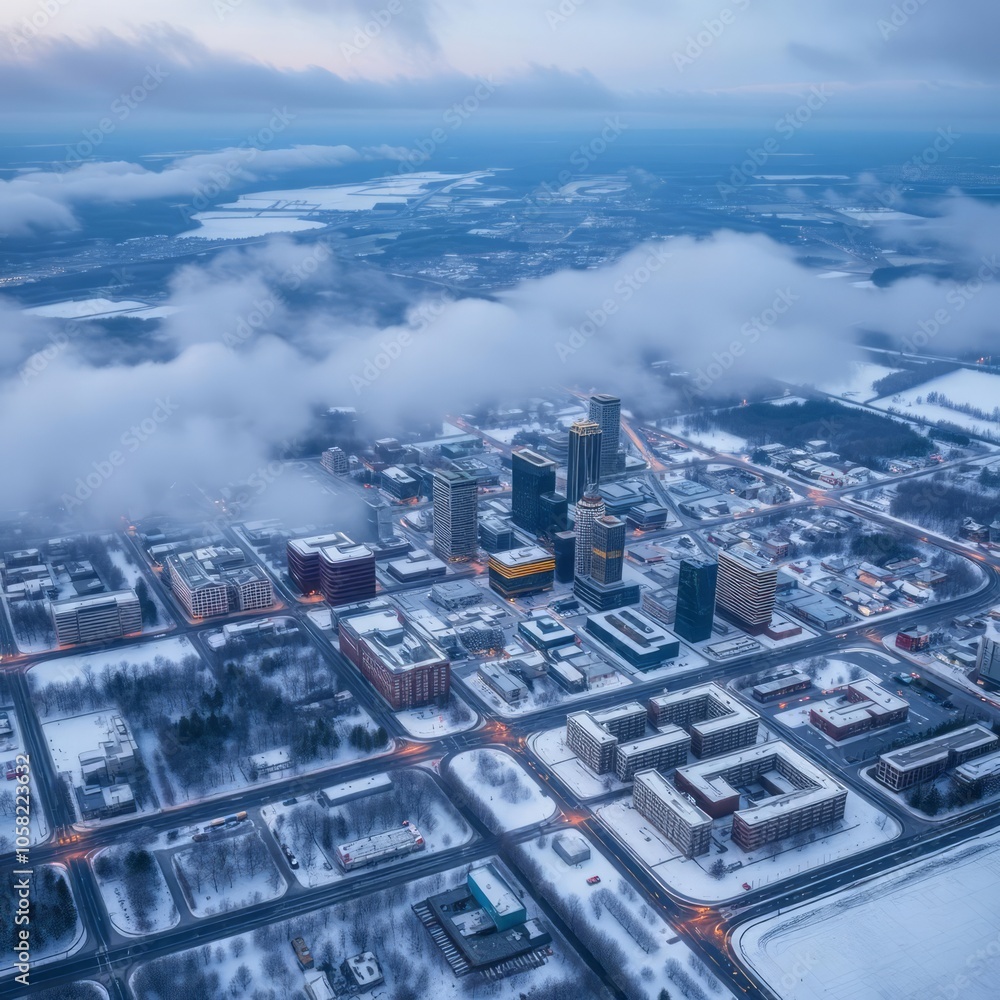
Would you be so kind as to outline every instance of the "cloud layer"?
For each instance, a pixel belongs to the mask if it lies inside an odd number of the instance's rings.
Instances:
[[[173,347],[168,361],[89,365],[74,336],[57,323],[17,316],[9,304],[0,320],[19,335],[7,338],[0,361],[7,374],[0,388],[0,422],[19,431],[4,436],[0,447],[9,504],[28,505],[68,495],[89,476],[100,481],[84,511],[90,516],[159,505],[175,483],[241,481],[269,459],[275,445],[304,433],[317,406],[352,405],[379,419],[383,428],[399,430],[410,417],[466,412],[491,392],[501,399],[524,398],[557,385],[612,389],[635,401],[662,400],[663,384],[648,369],[649,359],[671,358],[704,387],[741,391],[765,376],[799,382],[826,380],[846,368],[861,330],[882,330],[901,342],[937,326],[946,332],[948,350],[977,346],[993,334],[1000,301],[1000,266],[962,284],[913,277],[882,290],[822,279],[796,261],[791,250],[762,237],[721,232],[703,241],[681,238],[642,247],[600,270],[568,271],[521,284],[493,301],[430,299],[411,304],[406,321],[387,325],[356,307],[364,287],[371,301],[404,303],[403,291],[383,278],[381,286],[366,285],[371,273],[340,264],[325,246],[278,239],[255,249],[230,251],[209,264],[184,266],[173,278],[169,302],[178,308],[159,331]],[[997,231],[997,211],[957,201],[949,210],[962,226],[981,233],[984,260]],[[939,244],[954,229],[932,235]]]

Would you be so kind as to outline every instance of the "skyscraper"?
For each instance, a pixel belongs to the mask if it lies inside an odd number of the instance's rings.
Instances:
[[[446,561],[459,561],[475,558],[478,547],[478,487],[476,479],[462,472],[454,470],[439,470],[434,473],[432,490],[434,527],[434,548],[440,558]]]
[[[596,394],[589,399],[589,420],[598,424],[602,432],[601,447],[600,472],[603,477],[608,477],[620,471],[618,467],[621,430],[621,400],[617,397],[605,394]]]
[[[699,642],[711,638],[715,610],[718,564],[709,560],[685,559],[680,562],[674,631],[683,638],[691,642]]]
[[[612,515],[606,515],[594,521],[592,537],[592,561],[590,574],[595,581],[602,584],[610,584],[620,582],[622,578],[626,527],[622,520]]]
[[[774,607],[777,581],[777,569],[744,542],[726,550],[720,551],[719,556],[716,597],[718,608],[747,632],[754,635],[763,633],[770,625]]]
[[[598,493],[595,491],[584,494],[576,505],[575,525],[576,541],[575,567],[576,575],[580,576],[591,574],[594,523],[606,514],[605,503]]]
[[[567,490],[567,499],[570,504],[577,503],[584,494],[588,487],[599,483],[601,472],[601,460],[602,432],[599,424],[590,420],[579,420],[572,424],[569,431]]]
[[[512,519],[515,525],[535,535],[543,532],[545,517],[541,496],[555,490],[557,463],[531,449],[523,448],[512,453]]]
[[[976,676],[994,686],[1000,686],[1000,628],[994,620],[988,623],[986,633],[980,638],[976,669]]]

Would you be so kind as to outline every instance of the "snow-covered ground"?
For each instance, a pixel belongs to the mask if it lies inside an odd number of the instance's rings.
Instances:
[[[1000,957],[1000,834],[992,833],[830,896],[748,924],[732,936],[737,950],[758,975],[783,1000],[855,1000],[862,997],[919,997],[937,1000],[992,1000],[997,994],[996,980]]]
[[[175,854],[172,859],[174,870],[192,914],[197,917],[204,917],[274,899],[283,895],[288,886],[258,832],[254,831],[234,838],[224,838],[196,844],[191,850]]]
[[[404,729],[416,739],[427,739],[446,736],[467,731],[478,723],[478,716],[458,695],[451,692],[448,707],[443,709],[436,706],[429,706],[397,712],[396,717]]]
[[[450,759],[448,767],[452,775],[460,781],[469,796],[477,801],[484,819],[494,832],[508,832],[544,822],[556,812],[556,804],[523,769],[514,757],[502,750],[484,748],[461,753]]]
[[[86,682],[88,673],[93,673],[96,677],[106,667],[115,667],[124,661],[140,666],[152,664],[159,656],[168,661],[178,662],[188,656],[197,655],[195,648],[186,637],[178,636],[134,645],[98,650],[41,662],[31,667],[28,675],[33,694],[46,685],[71,683],[78,679]]]
[[[679,895],[701,902],[718,902],[740,896],[744,882],[755,888],[772,884],[895,839],[901,832],[900,825],[856,794],[849,791],[844,818],[831,827],[820,828],[764,846],[752,852],[745,852],[730,840],[731,816],[714,821],[712,846],[707,854],[690,860],[680,854],[674,844],[633,808],[628,797],[598,809],[599,818],[664,884]],[[720,857],[730,870],[716,877],[709,872]]]
[[[181,920],[159,865],[154,859],[152,874],[149,878],[149,890],[151,902],[145,920],[138,914],[129,895],[125,877],[121,874],[106,878],[100,877],[98,860],[102,855],[112,857],[121,865],[128,851],[118,848],[108,848],[94,856],[96,880],[111,922],[117,931],[126,936],[140,936],[169,929]]]
[[[852,398],[860,402],[865,402],[875,397],[874,383],[879,380],[899,370],[891,367],[869,362],[852,362],[848,373],[820,382],[816,387],[822,391],[834,395]]]
[[[566,726],[531,735],[528,739],[528,746],[540,761],[583,801],[627,787],[612,773],[597,775],[580,760],[566,743]]]
[[[24,312],[49,318],[87,320],[124,316],[141,319],[154,319],[169,316],[178,311],[178,307],[166,306],[155,306],[136,300],[113,300],[105,298],[90,298],[79,300],[68,300],[25,309]]]
[[[463,845],[473,839],[474,833],[442,793],[432,777],[417,767],[391,776],[383,773],[325,790],[326,796],[333,804],[327,807],[314,795],[300,796],[294,804],[276,803],[261,808],[262,818],[279,844],[287,844],[299,862],[299,868],[291,871],[298,882],[307,888],[325,885],[369,871],[373,865],[345,873],[336,860],[336,848],[341,844],[397,827],[404,818],[420,831],[424,841],[423,854],[429,854]],[[413,854],[377,863],[380,868],[412,861]]]
[[[969,369],[961,369],[927,381],[920,385],[889,397],[884,397],[874,402],[874,406],[881,409],[895,409],[905,416],[921,418],[927,421],[946,421],[957,425],[973,433],[996,438],[1000,435],[1000,422],[992,417],[1000,399],[1000,375]],[[938,403],[927,403],[926,398],[929,392],[938,392],[953,403],[970,405],[988,414],[987,418],[969,415]]]
[[[590,849],[591,857],[580,865],[570,866],[553,850],[551,836],[544,836],[515,849],[518,857],[540,891],[602,962],[631,1000],[657,1000],[663,988],[669,996],[700,1000],[728,995],[713,973],[686,945],[673,927],[624,879],[606,856],[587,838],[573,831]],[[587,879],[597,876],[600,883],[588,886]]]
[[[302,913],[285,922],[279,922],[218,942],[210,949],[193,948],[144,965],[129,980],[133,995],[149,1000],[175,1000],[179,997],[252,997],[254,985],[263,984],[278,997],[303,997],[306,979],[288,942],[302,936],[312,952],[317,968],[327,969],[338,996],[375,1000],[403,994],[404,985],[413,991],[407,994],[444,1000],[518,1000],[527,996],[534,1000],[570,995],[589,1000],[606,1000],[608,994],[590,977],[578,956],[556,932],[545,966],[485,984],[479,976],[455,977],[434,941],[411,908],[414,903],[463,883],[470,866],[464,866],[337,905]],[[346,957],[373,950],[386,982],[374,990],[360,995],[348,987],[338,970]],[[524,892],[524,898],[529,918],[539,916],[537,904]]]
[[[79,952],[85,943],[87,935],[79,913],[79,907],[72,891],[72,886],[66,867],[58,862],[46,865],[39,865],[33,869],[35,880],[39,879],[44,868],[49,868],[65,881],[77,910],[76,924],[72,929],[57,939],[51,939],[41,944],[37,930],[30,937],[31,946],[29,967],[35,968],[61,961]],[[14,877],[9,871],[5,879],[8,898],[2,924],[11,935],[14,929],[13,916],[16,897],[13,889]],[[15,965],[17,957],[8,945],[4,947],[0,963],[0,982],[20,972]]]
[[[311,221],[277,213],[238,213],[211,212],[194,214],[191,218],[198,223],[200,227],[180,233],[177,238],[190,238],[213,240],[221,239],[236,240],[253,238],[276,233],[291,233],[325,227],[323,222]]]
[[[633,682],[621,673],[615,673],[611,678],[594,684],[586,690],[570,694],[547,678],[535,680],[535,689],[516,705],[509,704],[484,683],[476,671],[467,676],[458,678],[460,682],[471,688],[479,698],[491,707],[495,714],[505,718],[518,718],[560,704],[570,704],[574,701],[591,697],[596,693],[621,688],[626,688]]]
[[[711,452],[725,454],[746,454],[750,449],[746,440],[720,429],[714,428],[703,430],[694,430],[684,428],[683,424],[663,425],[663,430],[683,440],[690,441]]]
[[[10,707],[3,707],[0,711],[6,714],[12,731],[10,735],[0,738],[0,770],[5,776],[13,771],[16,775],[17,755],[25,753],[26,748],[15,711]],[[17,782],[12,779],[4,782],[5,787],[0,787],[0,823],[4,824],[0,830],[0,856],[13,849],[14,821],[17,802],[16,798]],[[30,814],[29,821],[31,846],[47,840],[50,832],[40,795],[34,794],[33,780],[28,786],[30,793]],[[29,752],[29,769],[31,763]]]

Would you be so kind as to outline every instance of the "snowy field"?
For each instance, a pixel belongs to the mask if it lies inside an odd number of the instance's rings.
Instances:
[[[599,819],[670,889],[680,895],[701,902],[719,902],[740,896],[744,882],[755,888],[780,882],[797,874],[894,840],[901,832],[899,825],[855,793],[849,792],[843,819],[833,824],[766,845],[753,852],[745,852],[730,840],[731,815],[714,821],[712,846],[707,854],[690,860],[680,854],[675,845],[633,808],[630,799],[619,800],[598,810]],[[723,872],[712,868],[718,859],[733,870]]]
[[[683,424],[664,424],[661,428],[669,433],[686,441],[690,441],[711,452],[725,454],[746,454],[751,450],[746,440],[720,429],[693,430],[684,428]]]
[[[818,384],[817,388],[828,394],[850,398],[863,403],[876,397],[874,386],[875,382],[900,370],[871,362],[853,362],[848,373]]]
[[[275,233],[292,233],[325,227],[323,222],[311,221],[277,213],[259,213],[245,214],[213,212],[196,214],[191,217],[200,227],[178,234],[178,238],[216,240],[220,239],[235,240],[254,238]]]
[[[26,750],[16,714],[12,707],[3,707],[0,711],[5,713],[12,731],[10,735],[0,738],[0,769],[6,778],[7,773],[16,773],[17,756]],[[5,854],[14,848],[14,822],[16,807],[16,794],[17,782],[13,778],[0,789],[0,854]],[[33,794],[30,801],[30,814],[29,821],[31,846],[47,840],[50,832],[42,805],[41,797]]]
[[[863,883],[850,890],[751,923],[735,933],[732,940],[742,957],[782,1000],[845,1000],[919,997],[934,1000],[990,1000],[997,995],[996,977],[1000,962],[1000,834],[994,833]]]
[[[593,978],[574,951],[553,929],[552,952],[544,966],[488,984],[478,975],[456,978],[434,941],[411,908],[414,903],[463,883],[470,866],[464,866],[338,905],[300,914],[291,919],[213,943],[211,948],[193,948],[144,965],[129,980],[133,995],[146,1000],[176,1000],[180,997],[252,997],[254,983],[263,986],[266,996],[304,998],[305,976],[289,943],[293,937],[303,937],[315,958],[316,968],[326,972],[338,996],[369,998],[409,997],[453,1000],[607,1000],[608,993]],[[346,957],[371,949],[376,953],[386,984],[361,995],[348,987],[338,969]],[[529,918],[538,915],[538,906],[524,893]]]
[[[108,848],[94,856],[93,860],[98,886],[111,923],[120,934],[127,936],[140,936],[169,929],[177,925],[180,918],[158,862],[153,859],[150,873],[143,879],[131,882],[129,875],[121,868],[128,851],[121,848]],[[102,857],[114,866],[113,874],[102,877]]]
[[[396,717],[404,729],[416,739],[429,739],[451,735],[467,731],[478,725],[478,717],[463,699],[452,691],[447,708],[442,709],[435,706],[429,706],[397,712]]]
[[[425,845],[422,854],[430,854],[466,844],[473,839],[474,833],[444,795],[431,775],[417,768],[389,775],[384,773],[325,789],[325,798],[332,804],[328,807],[315,796],[300,796],[294,804],[276,803],[261,808],[262,818],[279,844],[287,844],[299,862],[299,867],[291,872],[302,886],[308,888],[325,885],[379,868],[406,863],[414,858],[413,854],[361,868],[345,873],[336,860],[336,848],[341,844],[396,828],[404,818],[420,831]]]
[[[577,866],[569,866],[551,847],[551,836],[543,836],[516,849],[520,861],[540,892],[569,923],[575,932],[616,979],[630,1000],[657,1000],[662,989],[666,989],[668,996],[696,1000],[729,996],[712,972],[688,947],[673,928],[638,893],[591,841],[574,831],[590,850],[591,857]],[[596,875],[601,881],[589,886],[586,880]]]
[[[550,818],[556,811],[556,804],[534,781],[511,755],[502,750],[478,749],[459,754],[448,762],[448,769],[462,785],[469,797],[477,802],[484,821],[495,833],[508,832],[541,823]]]
[[[192,849],[174,855],[172,859],[174,870],[192,914],[197,917],[206,917],[217,913],[238,909],[280,897],[288,887],[259,833],[255,831],[237,837],[218,839],[196,844]]]
[[[155,319],[172,315],[178,311],[177,307],[167,306],[153,306],[143,302],[134,300],[122,300],[116,301],[105,298],[90,298],[81,300],[68,300],[41,306],[28,308],[23,312],[50,318],[84,320],[90,320],[124,316],[140,319]]]
[[[872,405],[884,410],[893,408],[905,416],[920,418],[930,422],[947,421],[976,434],[994,437],[1000,436],[1000,422],[995,418],[994,411],[1000,401],[1000,375],[969,369],[961,369],[939,377],[898,394],[875,401]],[[937,392],[955,404],[967,404],[989,415],[985,418],[963,413],[948,406],[925,401],[929,392]]]
[[[37,705],[38,692],[47,685],[72,683],[77,680],[86,682],[92,673],[96,678],[105,667],[114,668],[124,661],[139,666],[152,665],[159,656],[168,661],[178,662],[188,656],[198,656],[196,650],[187,638],[180,636],[133,645],[99,650],[42,662],[31,667],[28,675],[30,686]]]
[[[531,735],[528,740],[528,746],[538,759],[570,789],[582,801],[627,788],[613,773],[597,775],[579,759],[566,743],[566,726]]]

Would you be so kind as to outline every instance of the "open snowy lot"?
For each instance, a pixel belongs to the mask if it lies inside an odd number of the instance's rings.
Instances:
[[[416,739],[431,739],[468,731],[478,723],[478,717],[463,699],[452,691],[447,706],[443,708],[433,705],[396,712],[396,718],[407,732]]]
[[[587,838],[573,830],[573,837],[583,842],[590,851],[590,858],[576,866],[569,865],[552,849],[552,837],[547,834],[516,848],[519,863],[531,876],[537,891],[562,915],[631,1000],[656,1000],[664,988],[669,996],[700,1000],[729,996],[707,965],[689,949],[674,929],[652,906],[646,903],[632,885],[620,876],[616,868]],[[596,876],[601,881],[590,886],[586,881]]]
[[[119,933],[128,936],[139,936],[168,929],[179,923],[180,917],[159,864],[152,853],[146,850],[127,850],[121,846],[100,851],[93,859],[93,866],[102,898],[112,924]]]
[[[874,398],[876,394],[874,383],[883,378],[900,370],[875,363],[855,361],[851,363],[849,371],[821,382],[816,387],[824,392],[861,402],[865,402]]]
[[[190,850],[173,856],[174,871],[188,906],[195,917],[202,917],[252,905],[279,897],[286,891],[287,885],[259,833],[255,831],[236,837],[224,837],[198,843]]]
[[[487,748],[469,751],[457,755],[448,762],[448,770],[462,785],[484,822],[495,832],[508,832],[543,822],[552,816],[556,809],[555,803],[524,770],[516,759],[506,752]]]
[[[969,369],[961,369],[936,378],[906,391],[877,400],[871,405],[884,410],[893,409],[904,416],[933,422],[944,421],[957,425],[972,433],[996,439],[1000,436],[1000,414],[995,413],[1000,397],[1000,375]]]
[[[854,1000],[861,997],[923,997],[938,1000],[989,1000],[997,995],[996,978],[1000,958],[1000,834],[993,833],[861,884],[850,890],[752,922],[732,935],[735,948],[761,979],[784,1000]]]

